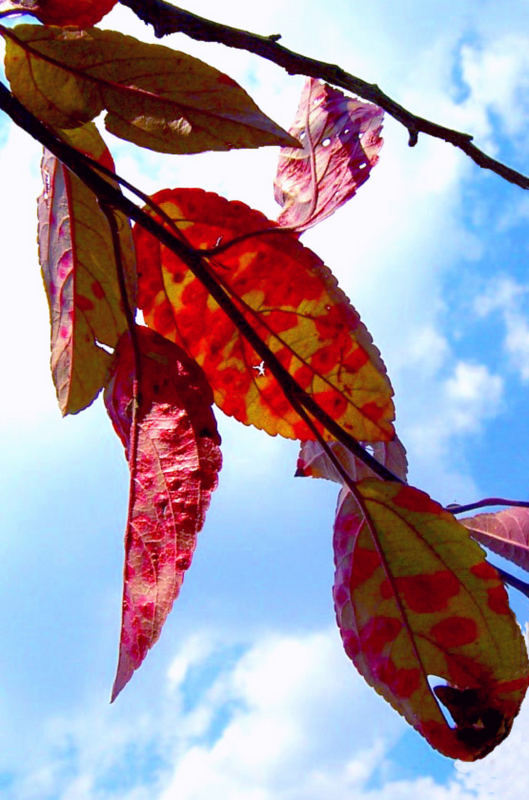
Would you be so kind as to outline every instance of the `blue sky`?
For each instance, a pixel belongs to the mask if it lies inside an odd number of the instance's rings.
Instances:
[[[0,153],[3,278],[2,328],[4,381],[0,402],[1,469],[0,601],[3,642],[0,658],[0,788],[7,800],[200,800],[213,795],[230,800],[321,800],[341,795],[361,800],[397,800],[423,794],[435,800],[515,800],[529,787],[523,768],[529,724],[529,708],[525,705],[508,740],[483,762],[457,766],[435,753],[362,681],[342,651],[333,617],[331,532],[337,488],[322,481],[293,479],[297,447],[222,418],[224,469],[190,571],[159,643],[115,704],[108,706],[118,643],[123,540],[128,482],[123,453],[99,402],[76,418],[60,419],[49,374],[48,315],[37,264],[35,199],[39,192],[39,146],[0,121]],[[334,271],[380,347],[396,389],[398,431],[410,454],[410,480],[443,502],[474,500],[488,494],[527,497],[526,413],[529,376],[529,284],[526,273],[529,199],[522,191],[484,173],[449,146],[423,138],[410,150],[405,131],[387,118],[380,163],[355,200],[304,238]],[[375,83],[416,112],[475,134],[478,143],[523,171],[529,171],[529,8],[523,0],[455,3],[377,0],[362,4],[343,0],[273,0],[257,5],[224,0],[222,14],[211,0],[195,0],[192,10],[265,34],[281,32],[286,46],[341,65]],[[255,152],[179,157],[141,153],[108,136],[119,170],[147,191],[176,186],[203,186],[276,215],[272,189],[277,153],[273,148]],[[248,55],[176,36],[166,43],[214,63],[242,83],[266,112],[287,127],[294,114],[302,81]],[[105,19],[105,25],[144,37],[147,30],[120,7]],[[528,619],[527,601],[513,597],[521,622]]]

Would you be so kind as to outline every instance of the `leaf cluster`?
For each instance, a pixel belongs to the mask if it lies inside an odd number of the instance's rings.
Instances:
[[[485,756],[508,734],[529,682],[526,648],[499,572],[490,564],[478,542],[528,569],[529,513],[523,508],[457,521],[453,513],[407,483],[406,452],[395,431],[392,386],[380,354],[359,315],[326,265],[299,240],[304,231],[328,217],[355,195],[377,163],[382,145],[382,110],[312,78],[306,82],[292,126],[288,132],[264,115],[246,92],[229,77],[190,55],[89,26],[114,4],[84,2],[80,18],[73,20],[65,2],[0,4],[3,13],[29,9],[48,25],[0,26],[6,45],[5,67],[12,94],[3,89],[4,108],[46,146],[42,161],[43,191],[38,204],[39,257],[50,311],[52,376],[62,414],[78,413],[103,392],[106,409],[124,448],[130,471],[120,652],[112,699],[120,692],[158,638],[189,567],[221,465],[220,442],[212,406],[267,433],[301,441],[296,475],[333,480],[340,486],[333,541],[336,571],[333,594],[338,625],[346,652],[365,679],[437,749],[449,757],[471,760]],[[198,189],[165,188],[148,197],[132,187],[144,204],[141,210],[123,196],[110,152],[93,120],[103,111],[106,130],[138,146],[174,155],[272,145],[281,147],[274,189],[281,210],[276,221],[247,206]],[[146,326],[136,322],[141,310]]]

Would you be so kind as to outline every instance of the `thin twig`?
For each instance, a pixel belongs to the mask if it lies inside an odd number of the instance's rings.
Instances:
[[[177,237],[121,193],[121,191],[99,175],[82,153],[60,140],[32,114],[12,95],[4,84],[0,82],[0,106],[13,120],[20,127],[42,144],[94,192],[99,199],[119,210],[138,223],[179,257],[204,286],[270,370],[287,397],[296,396],[304,407],[336,440],[340,442],[382,479],[403,482],[400,478],[366,451],[358,441],[344,430],[313,398],[302,389],[252,327],[234,302],[219,284],[199,252]]]
[[[483,169],[488,169],[506,180],[524,189],[529,189],[529,177],[494,159],[473,144],[473,136],[438,124],[414,114],[385,94],[379,87],[347,72],[339,66],[311,58],[295,52],[278,43],[279,35],[264,36],[214,22],[160,0],[120,0],[121,4],[127,6],[142,20],[153,27],[156,37],[161,38],[171,33],[180,32],[198,41],[214,42],[253,53],[282,67],[290,74],[304,75],[325,81],[355,94],[379,106],[408,130],[410,147],[416,145],[420,132],[442,140],[461,150]]]
[[[503,498],[490,497],[471,503],[463,505],[457,504],[451,504],[446,507],[453,515],[463,513],[484,507],[505,505],[503,506],[522,507],[529,508],[529,501],[515,500],[511,500]]]
[[[133,399],[135,408],[140,404],[139,389],[141,385],[141,353],[138,340],[135,317],[135,309],[131,305],[127,288],[127,282],[123,260],[118,226],[113,206],[99,198],[99,206],[106,217],[109,225],[113,247],[117,277],[121,301],[131,341],[134,357],[134,365],[135,371]]]

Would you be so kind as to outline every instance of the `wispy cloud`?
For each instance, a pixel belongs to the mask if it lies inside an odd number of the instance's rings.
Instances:
[[[529,326],[527,319],[529,285],[523,285],[511,278],[502,276],[491,280],[484,292],[475,298],[474,308],[478,317],[486,317],[495,313],[499,314],[504,326],[503,350],[507,356],[510,368],[517,373],[522,382],[527,383],[529,379]]]
[[[226,800],[320,800],[343,795],[362,800],[403,800],[412,796],[426,796],[441,800],[518,800],[528,783],[517,767],[525,751],[526,732],[529,726],[529,708],[524,707],[511,736],[489,759],[472,765],[462,765],[444,785],[420,773],[413,781],[392,779],[391,748],[406,728],[405,723],[363,683],[343,654],[336,631],[326,630],[293,636],[272,633],[250,642],[223,641],[206,629],[184,641],[168,670],[167,683],[161,686],[156,707],[135,718],[125,713],[118,722],[110,710],[86,711],[80,707],[75,714],[50,720],[40,763],[28,763],[24,775],[15,776],[5,798],[25,800],[206,800],[212,793]],[[387,780],[373,782],[375,775],[385,775]]]

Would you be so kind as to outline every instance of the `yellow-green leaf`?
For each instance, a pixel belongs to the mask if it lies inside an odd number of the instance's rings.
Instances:
[[[426,494],[410,486],[370,479],[357,483],[355,495],[344,489],[338,507],[334,538],[336,573],[334,595],[337,618],[346,651],[363,677],[436,748],[449,757],[471,760],[485,756],[508,734],[529,682],[527,653],[521,632],[509,607],[507,594],[496,570],[485,560],[483,550],[471,539],[467,530]],[[440,702],[449,710],[455,725],[446,721]]]
[[[208,150],[223,150],[274,145],[296,146],[297,141],[262,113],[245,91],[227,76],[195,58],[160,45],[147,44],[120,33],[93,28],[81,31],[21,24],[13,29],[1,30],[6,39],[6,72],[13,92],[22,103],[40,119],[55,128],[77,127],[93,118],[106,108],[105,124],[108,130],[118,136],[141,146],[166,153],[192,153]]]
[[[39,200],[39,256],[50,309],[51,333],[51,369],[62,414],[76,413],[91,403],[106,381],[111,359],[100,344],[114,347],[127,325],[123,309],[109,224],[93,193],[46,150],[42,160],[43,192]],[[63,135],[70,144],[112,169],[112,159],[95,126],[91,124]],[[135,285],[135,261],[129,221],[118,213],[122,262],[127,277],[129,300],[134,305]]]

